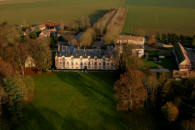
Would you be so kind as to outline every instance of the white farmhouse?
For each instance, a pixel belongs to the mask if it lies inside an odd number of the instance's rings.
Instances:
[[[116,43],[121,45],[121,46],[125,44],[128,44],[133,46],[132,53],[133,56],[142,57],[144,56],[144,50],[145,38],[143,37],[138,36],[126,35],[120,35],[119,39],[116,41]]]

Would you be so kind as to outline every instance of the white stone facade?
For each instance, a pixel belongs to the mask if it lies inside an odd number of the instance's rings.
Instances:
[[[79,69],[77,70],[81,69],[94,70],[116,70],[116,67],[113,61],[109,58],[104,57],[102,58],[93,57],[93,58],[89,56],[87,57],[81,57],[83,56],[78,57],[68,56],[70,57],[60,56],[56,56],[55,59],[55,64],[57,69]]]

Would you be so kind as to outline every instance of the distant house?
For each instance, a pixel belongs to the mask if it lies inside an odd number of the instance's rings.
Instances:
[[[58,51],[55,57],[55,65],[57,69],[72,69],[77,70],[81,69],[92,70],[115,70],[117,69],[115,65],[111,55],[110,54],[112,50],[112,49],[103,50],[97,49],[78,49],[72,46],[62,46],[58,48]]]
[[[30,56],[28,56],[25,62],[25,68],[31,68],[35,67],[35,63],[33,58]]]
[[[51,36],[51,32],[47,30],[43,30],[39,35],[39,37],[43,37],[48,38]]]
[[[46,24],[41,24],[40,23],[39,28],[41,31],[42,32],[38,35],[41,37],[46,37],[47,38],[51,36],[51,34],[56,33],[59,31],[60,27],[60,25],[59,24],[51,23],[44,23]]]
[[[42,31],[46,29],[46,28],[45,24],[40,24],[39,27],[40,30]]]
[[[174,43],[174,54],[178,65],[179,71],[191,71],[192,69],[192,65],[187,53],[187,52],[184,48],[181,43]]]
[[[52,23],[45,23],[46,29],[52,31],[52,30],[55,31],[59,31],[60,29],[60,24]]]
[[[133,56],[142,57],[144,56],[144,52],[145,38],[143,37],[138,36],[126,35],[120,35],[118,40],[115,42],[120,45],[128,44],[133,46],[132,53]]]

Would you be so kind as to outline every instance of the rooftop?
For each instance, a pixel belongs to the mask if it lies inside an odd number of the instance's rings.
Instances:
[[[143,37],[139,36],[125,35],[120,35],[120,40],[129,40],[140,41],[144,41],[146,39]]]
[[[176,55],[179,61],[178,62],[180,63],[184,61],[185,60],[189,63],[191,63],[189,58],[187,52],[181,44],[182,43],[174,43],[174,47]]]
[[[80,49],[76,48],[73,46],[61,46],[60,52],[57,53],[57,56],[64,56],[68,57],[72,56],[76,58],[79,58],[80,56],[85,57],[85,58],[89,56],[93,58],[94,57],[101,58],[106,57],[110,57],[113,51],[113,48],[108,48],[107,50],[97,49]]]

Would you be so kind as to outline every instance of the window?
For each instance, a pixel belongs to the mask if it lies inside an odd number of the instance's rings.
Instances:
[[[94,65],[97,66],[97,62],[94,62]]]
[[[111,64],[107,63],[107,67],[108,66]]]
[[[98,64],[101,65],[101,63]]]

